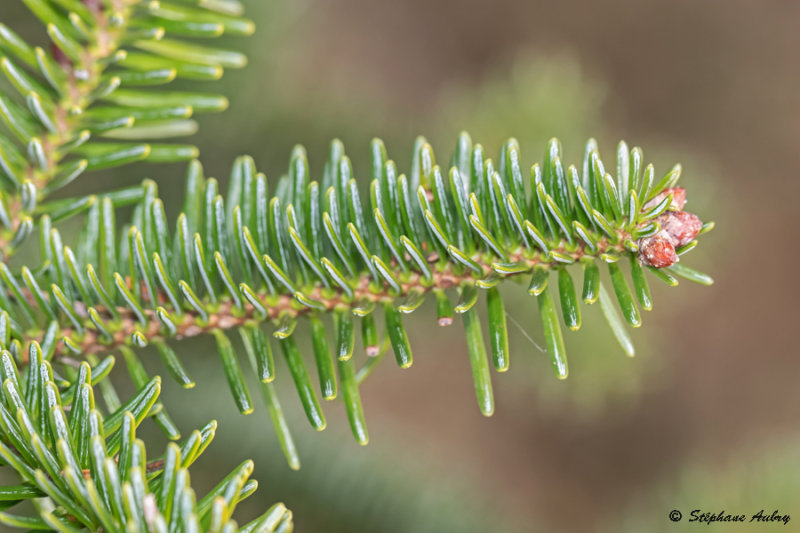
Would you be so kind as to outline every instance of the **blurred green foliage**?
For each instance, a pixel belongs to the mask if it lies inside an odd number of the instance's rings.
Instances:
[[[544,56],[529,52],[519,56],[504,68],[498,70],[477,85],[456,85],[445,89],[440,97],[441,107],[429,120],[429,136],[437,146],[451,142],[458,130],[468,130],[475,140],[484,144],[493,156],[507,138],[514,137],[518,140],[529,167],[544,154],[547,140],[553,137],[559,138],[566,149],[567,162],[580,161],[583,146],[588,137],[604,135],[603,111],[606,98],[606,89],[600,82],[589,79],[575,57],[567,53]],[[614,145],[608,145],[604,148],[611,151]]]

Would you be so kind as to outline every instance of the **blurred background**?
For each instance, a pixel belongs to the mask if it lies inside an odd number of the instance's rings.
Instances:
[[[284,174],[293,144],[305,145],[318,178],[331,138],[342,138],[364,184],[368,179],[369,139],[379,135],[402,171],[408,168],[414,136],[425,134],[444,161],[463,128],[495,155],[506,137],[517,137],[528,164],[541,159],[548,137],[560,137],[569,162],[578,162],[586,139],[594,136],[609,161],[620,138],[640,147],[661,173],[680,160],[691,211],[718,225],[684,261],[716,278],[710,289],[683,281],[675,290],[653,282],[655,309],[644,316],[643,330],[632,332],[638,353],[631,360],[621,352],[597,309],[587,308],[582,331],[566,337],[571,373],[566,383],[555,380],[546,354],[512,327],[512,370],[494,377],[497,414],[485,420],[477,409],[461,325],[439,330],[430,305],[409,317],[416,364],[403,372],[388,358],[361,388],[372,440],[365,449],[353,442],[341,404],[328,404],[329,429],[318,435],[307,426],[285,368],[279,368],[279,386],[304,466],[296,473],[286,466],[264,407],[246,418],[235,411],[216,356],[203,338],[180,346],[198,387],[186,392],[166,380],[165,402],[185,433],[213,418],[221,422],[217,439],[192,473],[198,487],[208,487],[245,458],[255,458],[261,489],[240,509],[243,520],[281,499],[294,511],[299,532],[551,531],[556,532],[678,531],[689,527],[687,515],[694,509],[752,515],[761,509],[793,515],[786,531],[800,528],[800,354],[793,331],[798,319],[796,199],[800,190],[800,70],[795,53],[800,47],[800,2],[633,0],[543,2],[462,0],[375,2],[364,0],[273,0],[251,3],[249,14],[259,25],[255,37],[230,43],[248,50],[250,65],[209,88],[229,95],[232,107],[222,115],[202,117],[198,143],[207,172],[225,181],[233,157],[249,152],[272,181]],[[155,177],[168,206],[180,197],[182,166],[138,167],[113,175],[120,185]],[[510,315],[542,345],[535,303],[514,285],[505,290]],[[2,21],[26,34],[42,34],[16,2],[3,2]],[[75,182],[68,195],[95,190],[104,182],[96,175]],[[685,514],[679,525],[667,518],[673,508]],[[768,525],[745,524],[736,531],[760,531]]]

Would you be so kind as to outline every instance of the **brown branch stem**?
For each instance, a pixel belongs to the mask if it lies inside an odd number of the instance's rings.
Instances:
[[[257,295],[267,313],[264,317],[254,306],[242,299],[242,307],[238,308],[231,299],[225,299],[209,310],[207,321],[196,310],[181,310],[181,315],[175,318],[177,330],[176,335],[167,335],[155,312],[150,309],[144,310],[146,323],[142,323],[130,308],[117,308],[120,318],[110,339],[94,329],[85,329],[81,336],[72,328],[62,329],[59,336],[70,338],[83,355],[110,352],[123,345],[131,345],[131,335],[139,331],[149,341],[162,341],[168,338],[184,339],[221,329],[229,329],[265,321],[277,321],[287,315],[299,317],[313,310],[299,303],[291,293],[273,294],[265,292]],[[384,283],[378,285],[371,281],[368,272],[362,275],[352,298],[346,296],[343,291],[323,288],[319,283],[302,294],[324,306],[326,311],[347,310],[368,302],[379,303],[390,303],[410,293],[426,293],[436,289],[455,288],[468,281],[485,278],[494,272],[491,264],[500,258],[477,255],[473,257],[482,270],[482,277],[469,270],[461,272],[452,261],[442,261],[435,255],[428,258],[432,273],[431,281],[418,272],[408,273],[401,281],[401,293],[397,294]],[[517,249],[509,255],[510,261],[524,266],[522,271],[502,276],[508,278],[532,272],[534,268],[553,268],[562,264],[541,254],[524,249]],[[627,234],[621,234],[617,243],[610,243],[606,238],[600,241],[595,251],[586,250],[582,245],[572,250],[562,246],[553,250],[570,257],[576,262],[585,259],[596,259],[606,252],[624,252],[623,243]],[[60,358],[71,354],[62,342],[57,344],[54,356]],[[160,293],[156,301],[166,301],[166,296]]]

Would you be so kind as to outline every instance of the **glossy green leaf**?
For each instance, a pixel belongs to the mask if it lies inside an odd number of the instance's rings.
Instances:
[[[548,289],[537,295],[537,300],[541,317],[546,344],[556,376],[560,379],[566,379],[568,375],[568,368],[565,348],[560,324],[553,300]]]
[[[528,294],[537,296],[546,290],[548,283],[550,271],[544,268],[534,268],[528,290]]]
[[[12,53],[30,66],[36,65],[36,59],[34,49],[29,45],[16,33],[5,24],[0,24],[0,48]]]
[[[595,262],[584,264],[584,272],[582,298],[586,304],[594,304],[599,296],[600,272]]]
[[[672,203],[673,197],[671,193],[670,193],[657,204],[651,208],[640,215],[638,221],[639,224],[648,220],[654,219],[663,213],[669,208]]]
[[[343,360],[339,359],[337,362],[342,390],[342,397],[344,401],[346,413],[354,436],[359,444],[364,445],[368,444],[369,438],[366,425],[366,421],[359,391],[352,360]]]
[[[325,327],[319,318],[312,316],[309,318],[311,329],[312,345],[316,363],[320,386],[321,393],[324,400],[332,400],[336,398],[337,394],[337,385],[333,360],[333,353],[327,338]]]
[[[218,351],[222,360],[223,368],[230,390],[239,411],[243,414],[250,414],[254,410],[239,362],[228,337],[221,330],[215,330],[214,334],[217,344]]]
[[[289,430],[288,424],[278,399],[274,383],[262,382],[260,385],[262,396],[267,407],[281,448],[287,460],[289,467],[293,470],[298,470],[300,467],[300,461],[298,453],[292,437]]]
[[[394,309],[391,304],[384,305],[384,310],[386,321],[386,330],[391,342],[397,363],[402,368],[408,368],[412,365],[413,359],[409,341],[406,331],[402,323],[402,316],[400,312]]]
[[[670,286],[677,286],[679,283],[676,277],[672,275],[664,269],[655,268],[650,266],[645,267],[654,275],[658,278],[666,283]]]
[[[382,260],[378,256],[374,255],[371,258],[371,262],[382,279],[385,280],[388,285],[395,294],[399,294],[403,292],[400,282],[396,276],[392,273],[392,269]]]
[[[156,341],[155,345],[163,364],[178,384],[186,389],[190,389],[195,386],[195,382],[190,378],[176,353],[165,343]]]
[[[326,426],[326,421],[309,376],[307,369],[294,338],[289,337],[279,341],[285,357],[288,367],[307,417],[313,428],[319,431],[324,430]]]
[[[525,221],[525,228],[531,238],[545,255],[549,255],[550,251],[545,239],[545,238],[537,227],[529,221]]]
[[[280,319],[278,328],[273,334],[274,337],[278,339],[285,339],[291,336],[295,329],[297,325],[297,320],[289,314],[284,314]]]
[[[499,372],[504,372],[509,369],[510,357],[506,319],[506,314],[501,295],[497,288],[492,288],[487,291],[487,302],[490,343],[494,368]]]
[[[477,310],[471,309],[462,313],[467,339],[467,348],[469,355],[476,395],[481,413],[485,416],[491,416],[494,411],[494,403],[489,365]]]
[[[459,299],[454,309],[455,309],[456,313],[462,314],[470,310],[477,302],[479,290],[475,284],[467,283],[461,285],[459,289]]]
[[[459,264],[465,267],[479,275],[483,275],[483,270],[479,264],[473,259],[452,245],[448,246],[447,250],[451,258],[455,260]]]
[[[608,263],[613,288],[621,307],[622,313],[628,323],[634,327],[639,327],[641,324],[641,319],[633,295],[621,269],[617,263]]]
[[[615,337],[624,351],[629,357],[633,357],[635,353],[634,347],[629,335],[625,328],[623,320],[604,284],[601,282],[599,285],[599,300],[601,309],[606,319],[610,326]]]
[[[275,378],[275,365],[271,346],[267,338],[262,329],[256,326],[248,326],[239,330],[244,345],[250,357],[254,362],[257,374],[261,382],[265,383],[272,382]]]
[[[432,278],[432,273],[423,254],[419,249],[409,238],[404,235],[401,236],[401,241],[412,262],[416,265],[419,270],[429,282]]]
[[[96,170],[115,167],[131,163],[145,159],[149,156],[152,150],[151,146],[146,144],[131,144],[129,145],[114,145],[111,147],[100,150],[93,151],[92,155],[86,154],[85,158],[87,162],[87,169],[92,170]]]
[[[562,314],[565,323],[569,329],[574,331],[580,329],[581,323],[581,313],[578,300],[576,294],[574,283],[570,274],[564,267],[558,270],[558,285]]]
[[[347,360],[351,358],[353,353],[355,340],[354,325],[354,320],[351,314],[346,312],[339,312],[334,315],[334,319],[336,328],[336,344],[337,348],[335,353],[338,360]]]
[[[636,296],[642,308],[648,311],[652,309],[652,300],[648,283],[645,275],[644,270],[637,257],[631,255],[630,260],[631,276]]]
[[[453,307],[444,291],[440,290],[435,290],[434,292],[437,302],[437,321],[439,326],[448,326],[452,324],[453,320]]]
[[[380,340],[374,313],[369,313],[361,318],[361,332],[363,345],[367,356],[371,357],[375,356],[379,353],[380,345]]]
[[[129,89],[118,89],[103,99],[123,106],[147,108],[165,106],[191,106],[195,112],[216,112],[225,110],[229,104],[228,100],[225,96],[199,92],[158,91]]]
[[[243,17],[237,16],[238,12],[215,12],[177,4],[168,4],[164,2],[159,2],[148,6],[150,13],[157,17],[173,21],[184,21],[197,23],[210,22],[222,24],[224,28],[224,33],[232,35],[251,35],[255,30],[255,26],[253,22]],[[232,2],[227,2],[224,4],[232,4]]]
[[[681,164],[676,164],[662,179],[651,188],[644,201],[647,202],[663,190],[674,187],[677,183],[681,175],[682,169]]]
[[[708,275],[693,269],[682,265],[678,263],[671,266],[665,269],[664,270],[699,284],[709,286],[713,284],[713,279]]]

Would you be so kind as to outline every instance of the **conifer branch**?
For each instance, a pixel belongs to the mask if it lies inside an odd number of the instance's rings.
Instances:
[[[54,370],[37,343],[31,343],[29,352],[30,366],[24,376],[19,374],[12,356],[8,351],[0,350],[0,375],[3,384],[0,399],[0,457],[20,475],[20,485],[3,487],[3,502],[0,523],[8,526],[69,532],[85,529],[104,532],[143,531],[161,532],[179,526],[181,531],[269,532],[284,531],[291,528],[292,514],[280,503],[255,520],[240,529],[232,517],[235,506],[256,491],[257,483],[251,479],[253,461],[246,461],[199,501],[190,483],[188,469],[203,453],[215,436],[217,425],[214,421],[194,432],[182,444],[170,443],[162,458],[148,461],[144,443],[136,437],[136,429],[146,418],[157,415],[155,408],[160,390],[160,377],[149,380],[132,399],[108,415],[103,415],[94,399],[94,384],[103,382],[114,363],[112,356],[93,368],[83,361],[67,381],[55,377]],[[7,511],[10,506],[25,501],[33,502],[39,517],[13,514]]]
[[[46,27],[51,44],[50,51],[31,46],[9,28],[0,23],[0,68],[18,94],[0,95],[0,116],[10,136],[0,133],[0,257],[9,258],[31,232],[49,194],[73,181],[85,171],[113,167],[137,161],[183,161],[198,156],[192,145],[154,144],[150,140],[192,134],[197,126],[190,118],[196,112],[220,111],[228,106],[225,97],[210,94],[154,91],[146,88],[171,82],[178,77],[216,79],[222,75],[223,68],[244,66],[245,58],[241,54],[183,42],[184,35],[214,37],[224,33],[247,34],[253,31],[251,21],[202,7],[171,6],[140,0],[50,2],[46,0],[26,0],[27,5]],[[221,1],[218,7],[233,4]]]
[[[447,176],[437,164],[432,148],[421,138],[417,144],[409,177],[399,173],[379,140],[372,142],[372,179],[368,201],[362,202],[353,169],[341,143],[335,141],[320,182],[312,180],[304,149],[297,148],[272,197],[268,196],[266,175],[258,173],[251,158],[239,158],[233,166],[227,198],[222,198],[217,180],[204,178],[200,163],[192,162],[187,173],[184,205],[173,232],[167,230],[165,209],[152,180],[125,197],[135,205],[132,222],[117,230],[114,202],[108,196],[90,204],[80,199],[64,200],[51,215],[66,210],[86,218],[85,228],[73,253],[44,215],[42,256],[49,262],[16,275],[0,262],[8,313],[0,315],[0,333],[5,333],[5,345],[25,365],[24,346],[39,341],[50,358],[79,357],[121,349],[136,367],[135,349],[152,343],[169,356],[173,370],[181,365],[165,341],[203,334],[214,334],[234,400],[244,414],[254,411],[242,370],[224,331],[237,329],[263,387],[275,380],[273,353],[260,325],[268,322],[286,358],[310,423],[319,430],[326,426],[320,403],[292,336],[301,317],[310,321],[322,397],[332,400],[341,388],[356,439],[366,444],[366,431],[352,359],[358,319],[367,353],[375,355],[382,345],[375,315],[382,309],[388,338],[400,368],[410,367],[414,358],[401,316],[417,309],[428,293],[436,296],[440,324],[452,323],[453,312],[463,315],[480,410],[487,416],[494,411],[488,362],[475,305],[481,292],[487,293],[491,362],[497,371],[507,371],[510,360],[504,306],[497,284],[530,275],[529,293],[536,297],[552,367],[560,379],[569,373],[561,323],[573,331],[581,326],[581,308],[569,265],[582,266],[584,275],[581,298],[587,305],[598,301],[624,351],[632,356],[633,347],[623,325],[640,326],[640,310],[653,307],[646,272],[674,286],[677,275],[705,284],[711,279],[677,262],[679,256],[695,248],[697,236],[714,226],[683,210],[687,193],[677,185],[681,167],[676,166],[657,182],[652,165],[643,166],[641,150],[619,143],[617,178],[607,172],[593,140],[587,144],[580,174],[575,166],[563,167],[558,140],[549,142],[544,163],[531,166],[529,180],[522,179],[521,152],[513,138],[504,145],[496,166],[466,134],[461,134]],[[607,265],[618,309],[601,283],[598,263]],[[273,410],[285,450],[294,449],[278,410]],[[333,350],[321,320],[326,314],[335,317]],[[551,272],[555,274],[560,314],[548,286]],[[629,263],[633,291],[618,264]],[[180,370],[172,373],[183,384],[194,383]],[[458,301],[453,306],[445,291],[456,290]],[[166,432],[173,432],[170,420],[161,420]],[[263,390],[273,406],[275,391]],[[340,367],[338,384],[333,365]]]
[[[459,288],[465,284],[494,277],[489,283],[512,278],[528,276],[536,269],[554,270],[568,258],[574,263],[598,259],[605,254],[623,254],[625,250],[622,243],[631,236],[620,230],[612,245],[606,237],[598,241],[595,250],[587,250],[585,244],[580,244],[574,251],[562,246],[552,250],[561,260],[543,258],[519,248],[509,252],[508,256],[515,269],[509,272],[499,264],[490,262],[492,258],[476,254],[470,258],[480,270],[480,275],[473,270],[461,271],[452,263],[441,264],[437,254],[428,255],[425,260],[431,272],[431,279],[426,279],[422,273],[414,272],[399,281],[400,291],[392,291],[388,285],[376,286],[370,275],[362,274],[352,289],[352,295],[348,296],[341,290],[327,291],[320,285],[301,295],[320,305],[319,312],[350,311],[365,304],[392,304],[411,295],[419,296],[436,291]],[[298,302],[294,295],[288,294],[277,295],[264,291],[250,293],[257,303],[259,309],[248,301],[243,301],[240,309],[231,300],[223,301],[203,315],[192,309],[184,309],[181,318],[175,322],[175,333],[165,331],[156,311],[148,308],[142,309],[148,325],[143,329],[135,312],[123,307],[116,307],[119,325],[112,338],[104,338],[99,331],[87,330],[81,335],[68,325],[59,331],[63,337],[81,340],[73,346],[83,355],[107,353],[130,343],[130,339],[137,333],[142,333],[148,341],[163,341],[173,338],[177,340],[222,330],[237,328],[261,322],[278,322],[282,319],[294,319],[316,310]],[[141,301],[155,308],[168,301],[169,295],[160,289],[153,303],[146,294]],[[53,354],[54,359],[73,353],[63,344],[56,344]],[[100,316],[110,316],[110,312],[102,306],[95,307]],[[400,270],[395,260],[388,265],[394,271]],[[27,291],[29,301],[33,301],[32,295]]]

